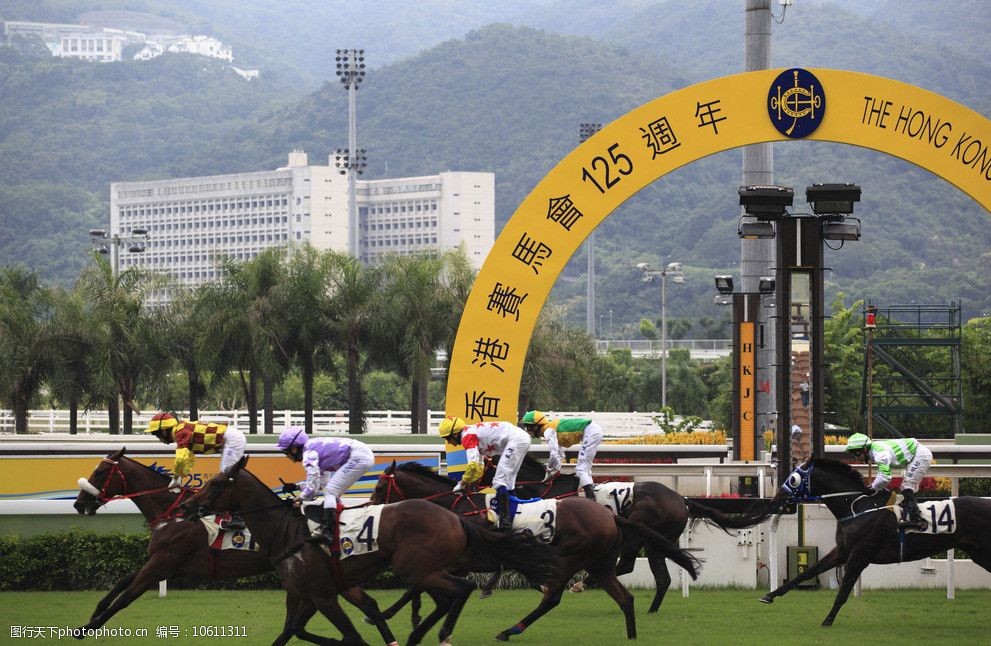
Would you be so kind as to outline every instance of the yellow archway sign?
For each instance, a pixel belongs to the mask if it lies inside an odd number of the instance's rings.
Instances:
[[[602,220],[633,194],[669,172],[708,155],[751,144],[800,138],[849,144],[877,150],[909,161],[951,182],[991,212],[991,120],[940,95],[896,80],[848,71],[795,68],[744,73],[708,81],[657,98],[609,124],[569,154],[538,183],[509,220],[486,259],[467,302],[451,357],[446,397],[447,414],[477,421],[500,419],[515,421],[523,366],[535,322],[560,272],[577,248]]]

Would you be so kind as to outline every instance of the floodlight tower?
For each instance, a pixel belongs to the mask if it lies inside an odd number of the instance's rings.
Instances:
[[[587,239],[587,294],[586,317],[586,330],[589,335],[596,339],[595,322],[595,264],[594,260],[595,240],[594,230]],[[601,129],[602,123],[581,122],[579,126],[579,143],[583,143]]]
[[[337,49],[335,58],[337,76],[348,93],[348,148],[344,167],[348,175],[349,215],[349,230],[348,247],[350,252],[357,257],[360,256],[358,212],[356,201],[356,177],[360,172],[358,165],[358,154],[356,128],[356,92],[365,75],[364,49]]]

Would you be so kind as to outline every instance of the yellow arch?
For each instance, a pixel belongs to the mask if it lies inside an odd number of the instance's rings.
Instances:
[[[850,71],[810,69],[820,87],[790,82],[793,73],[781,69],[744,73],[708,81],[662,96],[620,117],[571,152],[541,180],[513,214],[488,255],[468,299],[451,357],[446,401],[448,414],[478,421],[497,419],[515,420],[524,361],[538,315],[566,262],[595,227],[625,200],[666,173],[711,154],[756,143],[791,140],[774,126],[796,122],[790,118],[818,110],[819,126],[804,139],[843,143],[874,149],[906,160],[948,180],[991,212],[991,120],[940,95],[896,80]],[[791,90],[792,105],[786,110],[788,98],[774,100]]]

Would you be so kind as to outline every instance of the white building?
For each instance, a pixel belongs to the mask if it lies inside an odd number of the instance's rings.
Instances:
[[[149,237],[145,252],[131,254],[122,249],[119,268],[141,267],[168,274],[182,284],[195,285],[217,278],[217,259],[250,260],[265,248],[309,241],[317,249],[346,250],[349,238],[347,177],[331,165],[309,165],[306,152],[292,151],[287,167],[271,171],[139,182],[111,183],[111,232],[126,237],[135,229],[146,229]],[[494,240],[494,174],[481,172],[447,172],[432,176],[378,180],[357,180],[360,250],[350,250],[365,262],[375,262],[388,253],[404,254],[453,249],[463,244],[474,267],[480,267]]]

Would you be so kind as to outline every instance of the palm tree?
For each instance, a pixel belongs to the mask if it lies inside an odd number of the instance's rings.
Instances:
[[[268,248],[249,262],[242,263],[223,258],[219,263],[220,279],[204,287],[197,304],[198,316],[202,326],[198,340],[198,352],[216,380],[232,372],[236,373],[244,395],[249,417],[249,433],[257,433],[257,417],[258,407],[257,384],[261,375],[274,373],[276,366],[266,326],[271,318],[273,293],[283,276],[282,258],[285,252],[282,248]],[[271,420],[271,411],[266,411],[266,419]]]
[[[78,409],[88,392],[93,379],[92,358],[96,343],[93,323],[87,313],[85,297],[79,288],[69,291],[58,289],[53,291],[54,309],[52,353],[59,358],[53,365],[48,382],[52,395],[65,401],[69,411],[69,434],[76,434],[78,427]]]
[[[387,305],[383,310],[380,320],[383,326],[380,337],[389,337],[400,367],[411,382],[411,424],[413,433],[427,433],[427,388],[432,368],[436,362],[436,351],[449,340],[452,326],[458,321],[452,314],[453,302],[451,293],[444,280],[444,261],[442,257],[432,255],[400,256],[389,256],[383,265],[386,276],[383,298]]]
[[[282,278],[273,290],[271,311],[264,318],[267,331],[273,345],[277,350],[280,366],[286,370],[293,359],[300,364],[304,398],[304,424],[307,432],[313,432],[313,381],[318,366],[329,363],[329,344],[334,332],[328,288],[328,278],[332,266],[329,256],[324,256],[307,243],[295,249],[289,258]]]
[[[27,434],[28,411],[52,365],[50,350],[51,319],[53,315],[51,292],[39,284],[36,274],[18,267],[4,267],[0,272],[0,383],[3,399],[9,402],[15,416],[15,433]]]
[[[348,388],[349,434],[359,434],[365,432],[365,408],[361,383],[362,367],[362,348],[368,348],[379,316],[379,300],[383,274],[377,267],[365,267],[354,256],[343,252],[329,251],[324,254],[327,264],[328,292],[331,298],[329,306],[333,314],[336,345],[345,353]]]
[[[94,253],[96,264],[85,268],[80,279],[80,288],[89,301],[90,313],[95,323],[96,337],[94,358],[96,367],[95,391],[107,399],[110,431],[113,435],[119,432],[118,395],[124,403],[124,433],[131,434],[133,425],[133,412],[137,410],[134,400],[141,380],[150,370],[160,368],[164,359],[161,354],[159,339],[145,301],[152,292],[165,284],[165,277],[134,268],[116,273],[106,258]]]
[[[537,322],[530,343],[520,385],[520,404],[522,411],[534,408],[553,409],[568,406],[571,402],[589,399],[591,386],[594,382],[593,370],[596,353],[594,341],[584,330],[567,326],[562,322],[560,309],[545,308]]]
[[[201,327],[199,320],[201,295],[205,288],[191,289],[181,286],[171,286],[173,291],[171,300],[174,306],[170,308],[167,316],[159,317],[163,354],[182,369],[185,374],[187,385],[187,406],[190,419],[198,419],[199,398],[205,394],[205,387],[202,374],[203,370],[197,340]],[[164,408],[161,401],[156,401],[156,408]]]

